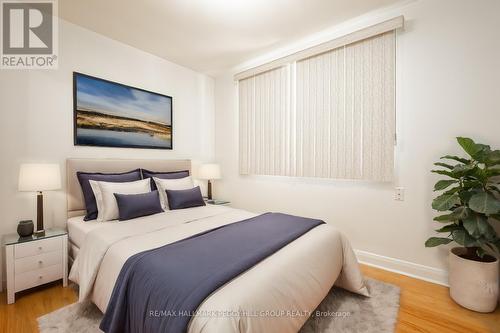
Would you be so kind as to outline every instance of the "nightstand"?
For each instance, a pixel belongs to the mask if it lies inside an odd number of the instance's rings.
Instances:
[[[220,200],[206,199],[206,198],[204,199],[206,204],[215,205],[227,205],[229,206],[231,202],[229,201]]]
[[[45,229],[45,235],[39,236],[20,237],[16,234],[5,235],[3,238],[3,244],[5,248],[7,283],[7,303],[11,304],[15,302],[15,293],[27,289],[60,279],[63,279],[63,286],[67,287],[68,253],[68,239],[67,232],[63,229],[57,228]]]

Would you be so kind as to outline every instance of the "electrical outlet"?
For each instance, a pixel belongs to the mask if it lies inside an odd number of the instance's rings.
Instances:
[[[404,187],[396,187],[395,189],[395,193],[394,200],[399,201],[404,201],[404,191],[405,191]]]

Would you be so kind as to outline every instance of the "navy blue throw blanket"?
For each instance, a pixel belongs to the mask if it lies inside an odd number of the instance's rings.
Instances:
[[[141,252],[129,258],[123,266],[115,284],[112,295],[100,327],[105,333],[157,333],[166,332],[171,333],[186,332],[190,319],[204,299],[217,289],[315,227],[324,223],[323,221],[276,213],[267,213],[259,216],[213,229],[156,249]]]

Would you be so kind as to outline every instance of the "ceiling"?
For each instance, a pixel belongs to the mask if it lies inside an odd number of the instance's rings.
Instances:
[[[59,14],[63,19],[168,60],[204,73],[213,74],[232,67],[276,48],[300,39],[308,35],[376,9],[394,4],[400,0],[83,0],[61,0],[59,4]]]

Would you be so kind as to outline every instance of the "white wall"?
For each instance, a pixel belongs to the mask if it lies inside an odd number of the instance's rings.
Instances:
[[[215,184],[216,197],[232,200],[234,206],[256,211],[278,211],[323,219],[335,225],[350,238],[354,248],[368,253],[360,252],[360,258],[369,262],[446,283],[446,247],[426,249],[424,243],[437,225],[432,222],[434,214],[431,208],[433,184],[439,177],[429,172],[440,156],[449,153],[460,153],[454,140],[455,136],[469,136],[500,149],[500,84],[500,40],[497,35],[500,30],[500,2],[495,0],[474,1],[470,0],[422,0],[407,3],[402,6],[371,13],[303,40],[295,44],[244,64],[235,70],[218,76],[215,83],[216,125],[216,160],[222,164],[223,179]],[[396,180],[392,183],[379,183],[259,176],[240,176],[238,172],[238,129],[237,88],[231,76],[237,70],[260,64],[286,54],[401,14],[406,17],[406,30],[398,34],[397,47],[397,122],[398,144],[396,148]],[[405,202],[394,201],[394,189],[397,185],[406,188]]]
[[[25,162],[57,162],[61,164],[64,179],[65,159],[70,157],[91,158],[133,158],[156,159],[190,158],[196,161],[206,161],[214,159],[214,82],[212,78],[193,71],[64,21],[60,21],[59,52],[59,70],[0,70],[0,234],[15,232],[18,221],[22,219],[35,219],[36,213],[35,193],[21,193],[17,191],[19,164]],[[174,147],[173,151],[163,150],[129,149],[89,147],[77,147],[73,145],[73,132],[72,71],[76,71],[164,94],[173,96],[173,115]],[[45,226],[65,225],[66,209],[65,191],[45,192]]]

